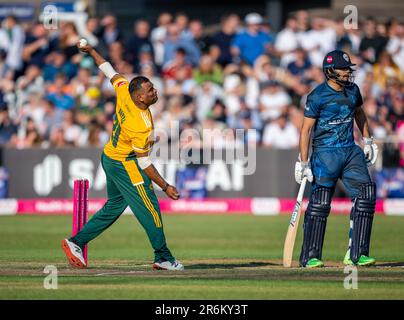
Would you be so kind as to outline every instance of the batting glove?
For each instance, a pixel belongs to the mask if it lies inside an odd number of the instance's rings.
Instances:
[[[314,181],[313,180],[313,175],[310,167],[310,163],[309,162],[297,161],[295,165],[295,179],[298,184],[302,184],[301,183],[304,177],[307,177],[307,180],[310,182]]]
[[[369,167],[375,164],[378,154],[378,147],[373,141],[373,137],[369,138],[363,138],[365,144],[363,150],[364,152],[367,165]]]

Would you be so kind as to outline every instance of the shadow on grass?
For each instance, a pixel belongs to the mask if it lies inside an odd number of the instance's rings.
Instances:
[[[218,263],[194,264],[189,265],[187,264],[186,268],[187,270],[192,269],[224,269],[245,268],[255,268],[271,266],[279,266],[282,264],[263,262],[250,262],[246,263],[228,263],[230,264],[222,263]]]

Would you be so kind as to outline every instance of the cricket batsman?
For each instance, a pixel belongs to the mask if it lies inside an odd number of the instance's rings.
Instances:
[[[312,190],[303,225],[304,236],[300,259],[300,266],[308,268],[323,267],[322,250],[327,220],[331,207],[331,199],[338,179],[342,180],[353,202],[351,217],[352,229],[350,233],[350,244],[343,264],[365,266],[374,264],[376,260],[369,256],[370,240],[376,200],[376,186],[369,176],[368,167],[375,163],[378,153],[378,148],[370,134],[366,115],[362,107],[363,102],[360,91],[357,85],[353,83],[353,65],[347,53],[339,50],[335,50],[327,54],[323,61],[323,70],[326,80],[315,88],[308,96],[304,112],[304,118],[300,136],[299,147],[300,151],[299,160],[295,166],[295,180],[300,184],[304,176],[312,183]],[[364,145],[363,150],[354,143],[353,129],[354,119],[363,137]],[[309,145],[312,137],[312,153],[309,160]]]
[[[149,157],[149,153],[156,141],[154,136],[152,115],[149,109],[158,99],[157,92],[152,83],[146,77],[138,76],[129,81],[123,76],[115,71],[111,64],[101,57],[95,49],[85,43],[80,42],[78,46],[81,51],[89,54],[94,60],[99,69],[109,78],[116,92],[116,109],[112,132],[110,140],[104,149],[101,158],[101,163],[106,175],[106,180],[108,200],[104,205],[75,236],[62,241],[62,246],[71,266],[84,269],[86,265],[82,252],[84,246],[99,235],[116,221],[128,205],[145,230],[154,250],[154,258],[153,269],[164,270],[184,270],[183,264],[177,261],[167,247],[158,200],[154,192],[152,182],[154,182],[173,200],[179,199],[179,194],[176,188],[165,181],[153,165]]]

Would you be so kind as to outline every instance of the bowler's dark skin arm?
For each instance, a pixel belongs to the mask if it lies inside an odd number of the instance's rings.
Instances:
[[[144,169],[143,170],[148,177],[162,189],[167,188],[165,192],[171,199],[175,200],[179,199],[180,196],[177,190],[174,186],[169,185],[165,180],[159,173],[153,164],[151,164],[151,165]],[[136,153],[137,158],[138,157],[147,156],[147,153]]]
[[[94,60],[94,61],[98,68],[101,64],[107,62],[94,48],[89,45],[83,46],[85,47],[80,47],[79,43],[78,42],[77,47],[83,52],[85,52],[89,54]],[[115,74],[110,80],[111,83],[113,84],[115,80],[123,76],[119,74]]]

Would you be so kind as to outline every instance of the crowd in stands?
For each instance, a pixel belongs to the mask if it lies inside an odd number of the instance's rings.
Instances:
[[[343,19],[335,20],[309,16],[308,12],[302,10],[288,16],[284,26],[279,32],[274,32],[269,21],[257,13],[251,13],[243,17],[233,14],[224,16],[214,25],[206,25],[198,19],[191,19],[184,13],[171,14],[163,11],[155,23],[141,19],[134,21],[132,31],[127,35],[121,30],[116,17],[112,14],[101,18],[90,17],[86,23],[88,40],[118,71],[129,79],[138,74],[146,75],[159,91],[159,100],[151,109],[156,130],[169,130],[172,123],[178,123],[180,130],[195,129],[200,132],[206,129],[257,129],[253,134],[244,135],[245,143],[256,143],[264,147],[287,149],[297,147],[306,97],[314,87],[325,80],[321,67],[324,55],[333,49],[341,49],[349,53],[353,62],[357,64],[355,81],[361,89],[364,105],[374,137],[382,141],[393,141],[398,146],[398,137],[404,138],[404,23],[398,20],[378,21],[370,17],[360,22],[358,29],[345,29]],[[40,22],[20,22],[12,15],[3,20],[0,35],[0,145],[14,148],[49,147],[101,147],[108,141],[114,116],[115,96],[113,88],[88,55],[79,52],[76,45],[81,36],[73,22],[62,22],[56,30],[48,29]],[[235,139],[236,134],[220,134],[221,130],[216,130],[217,134],[212,141],[213,146],[227,145],[226,139]],[[404,160],[404,146],[401,150]]]

